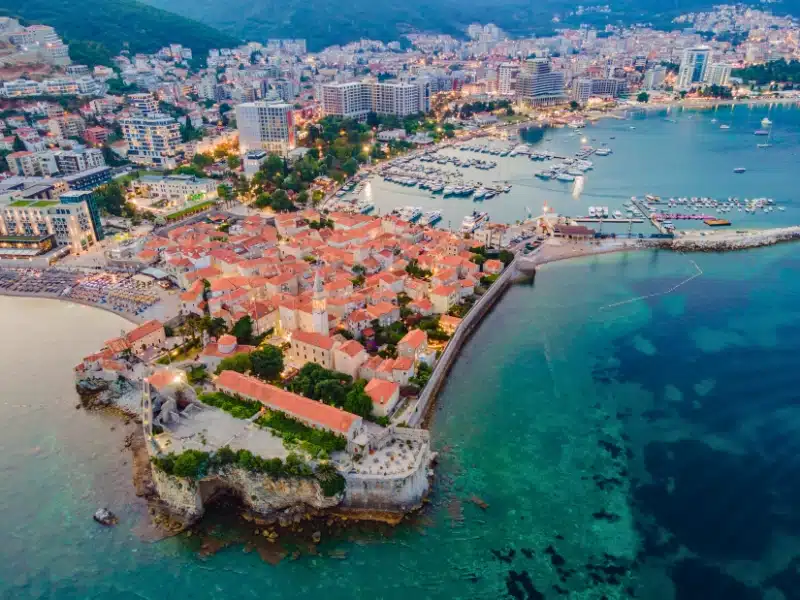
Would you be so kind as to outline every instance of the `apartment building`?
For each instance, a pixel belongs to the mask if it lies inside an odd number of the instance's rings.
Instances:
[[[286,103],[280,103],[261,101],[240,104],[236,106],[236,119],[239,136],[239,144],[240,152],[244,154],[256,150],[263,150],[285,156],[296,147],[296,135],[293,111],[293,105]]]
[[[92,169],[105,166],[105,161],[102,151],[98,149],[79,149],[81,150],[59,151],[53,152],[58,171],[64,175],[71,175]]]
[[[21,151],[12,153],[6,156],[6,160],[9,167],[10,172],[15,175],[29,177],[42,176],[43,173],[39,159],[35,153],[27,151]]]
[[[430,110],[430,86],[427,81],[401,82],[365,82],[330,83],[322,85],[322,98],[323,110],[327,114],[359,119],[365,118],[369,112],[387,115],[405,116]]]
[[[83,118],[77,115],[67,115],[62,117],[49,119],[48,123],[50,132],[54,137],[63,139],[72,138],[81,138],[86,128],[85,122]]]
[[[124,138],[128,145],[128,158],[136,163],[171,169],[177,167],[178,147],[181,142],[180,129],[179,124],[171,117],[160,113],[147,116],[136,116],[120,120]]]
[[[87,191],[71,191],[63,193],[57,200],[20,200],[12,195],[0,199],[0,232],[4,236],[17,236],[23,238],[38,239],[53,235],[58,246],[69,246],[72,251],[77,253],[85,250],[104,238],[99,211],[92,193]]]
[[[518,99],[533,106],[550,106],[565,102],[567,97],[564,91],[564,73],[553,71],[551,62],[549,58],[536,58],[526,60],[517,79],[516,94]]]

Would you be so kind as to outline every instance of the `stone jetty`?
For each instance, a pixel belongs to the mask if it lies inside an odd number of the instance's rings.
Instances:
[[[693,232],[673,239],[663,239],[652,242],[649,246],[680,251],[693,252],[719,252],[741,250],[772,245],[783,242],[800,240],[800,226],[791,226],[793,227],[746,231],[733,231],[702,235]]]

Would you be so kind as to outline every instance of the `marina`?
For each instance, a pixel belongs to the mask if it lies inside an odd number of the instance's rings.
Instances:
[[[457,230],[463,219],[482,203],[494,222],[511,223],[541,214],[546,203],[549,215],[568,216],[587,225],[599,222],[632,226],[632,233],[653,234],[655,225],[650,219],[650,213],[699,215],[730,220],[734,226],[771,227],[792,224],[793,159],[782,136],[787,128],[800,128],[800,110],[789,105],[773,107],[720,107],[715,110],[671,110],[668,116],[677,123],[664,121],[667,111],[651,111],[627,120],[607,119],[587,124],[584,128],[525,129],[514,139],[480,137],[464,142],[451,142],[394,159],[374,168],[336,202],[339,209],[356,210],[361,199],[373,204],[373,214],[388,214],[400,207],[413,205],[425,212],[440,211],[439,227]],[[771,147],[767,151],[753,143],[753,133],[769,114]],[[663,218],[679,229],[708,228],[703,218]],[[642,152],[642,140],[652,136],[659,141],[657,152]],[[462,165],[476,159],[497,165],[485,170]],[[608,206],[609,218],[590,214],[590,206]],[[631,195],[641,199],[641,211],[631,204]],[[739,165],[747,169],[743,176],[731,173]],[[715,120],[730,125],[722,132]],[[648,199],[641,192],[653,190]]]

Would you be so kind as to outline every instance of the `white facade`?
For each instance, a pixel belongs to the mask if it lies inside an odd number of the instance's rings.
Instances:
[[[387,115],[405,116],[430,111],[430,84],[426,81],[415,81],[413,82],[355,82],[326,84],[322,86],[322,101],[323,109],[326,114],[358,119],[364,118],[369,112]]]
[[[498,91],[500,95],[509,96],[514,94],[515,83],[520,70],[518,64],[514,63],[502,63],[498,69]]]
[[[710,66],[706,80],[709,85],[727,86],[729,84],[729,80],[732,68],[730,64],[715,63]]]
[[[171,116],[154,114],[150,116],[142,117],[133,117],[120,120],[125,140],[129,144],[128,158],[134,162],[168,168],[175,168],[177,164],[176,158],[181,140],[179,124]]]
[[[258,101],[240,104],[236,106],[236,114],[237,128],[239,132],[239,146],[241,154],[256,150],[264,150],[285,156],[296,147],[296,136],[293,112],[293,106],[286,103],[271,103],[263,101]]]

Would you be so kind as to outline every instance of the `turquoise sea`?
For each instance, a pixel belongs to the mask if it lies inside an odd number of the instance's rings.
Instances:
[[[513,185],[511,192],[478,203],[469,197],[447,197],[373,178],[361,195],[373,201],[381,215],[399,206],[410,205],[443,212],[441,227],[456,229],[464,216],[476,209],[487,211],[494,222],[512,222],[526,218],[529,209],[534,216],[541,214],[545,202],[554,213],[574,216],[587,215],[589,206],[605,206],[626,213],[623,204],[633,196],[642,197],[650,192],[663,197],[708,196],[719,199],[771,197],[787,210],[750,215],[733,211],[720,216],[732,221],[734,227],[775,227],[800,222],[800,205],[794,195],[796,187],[795,173],[800,145],[800,109],[796,104],[718,106],[714,109],[694,110],[682,109],[643,111],[623,120],[606,118],[577,131],[568,128],[527,130],[522,139],[538,150],[547,150],[562,156],[571,156],[585,144],[597,147],[606,144],[614,152],[607,157],[593,156],[594,169],[587,172],[582,184],[540,180],[533,175],[549,163],[533,162],[524,156],[502,157],[447,149],[443,154],[497,161],[498,167],[491,170],[461,169],[465,180],[488,183],[507,181]],[[765,116],[772,121],[771,148],[756,148],[767,139],[753,134]],[[608,231],[627,233],[627,225],[606,224]],[[707,227],[701,223],[679,221],[679,228]],[[633,232],[654,233],[650,225],[636,225]],[[454,172],[456,167],[433,164],[438,168]],[[745,174],[733,174],[733,168],[746,167]]]
[[[182,537],[149,543],[142,505],[132,494],[127,453],[121,451],[124,426],[112,418],[75,410],[69,382],[75,359],[126,325],[112,314],[46,301],[0,298],[4,332],[0,451],[0,598],[16,599],[225,598],[630,598],[796,598],[800,574],[800,483],[797,346],[800,342],[800,255],[795,244],[730,255],[647,252],[599,256],[543,267],[533,283],[514,286],[481,327],[457,362],[433,414],[432,431],[440,460],[431,504],[420,515],[389,533],[349,533],[323,540],[318,554],[270,565],[238,543],[202,559],[195,539]],[[95,527],[90,514],[104,503],[122,516],[115,529]],[[692,259],[705,273],[668,295],[658,296],[695,272]],[[485,511],[469,500],[473,494],[490,505]]]
[[[153,541],[144,504],[134,496],[124,436],[133,429],[112,416],[76,410],[71,368],[79,359],[130,325],[114,314],[53,301],[0,297],[0,322],[4,335],[0,358],[0,599],[42,599],[271,598],[314,599],[503,598],[792,600],[800,596],[800,379],[796,353],[800,340],[800,245],[785,245],[740,253],[687,255],[652,251],[600,256],[544,266],[533,283],[514,286],[477,331],[456,364],[432,414],[432,436],[440,458],[430,504],[420,514],[395,529],[354,530],[324,537],[314,556],[305,549],[273,566],[274,554],[234,542],[213,555],[203,557],[197,536]],[[640,121],[606,121],[586,131],[589,136],[617,128],[615,152],[607,166],[618,174],[588,193],[629,195],[710,193],[771,196],[789,206],[783,218],[791,222],[800,111],[792,107],[772,108],[776,144],[756,164],[751,129],[768,110],[736,107],[731,122],[734,136],[688,158],[671,150],[688,129],[682,148],[690,147],[711,113],[686,113],[672,123],[651,115]],[[206,521],[211,534],[228,540],[253,534],[221,510]],[[95,526],[90,515],[105,504],[122,518],[113,530]],[[751,156],[746,176],[735,180],[727,168],[743,162],[737,151]],[[693,260],[703,273],[668,295],[661,294],[697,272]],[[545,131],[571,144],[568,131]],[[511,194],[491,201],[510,208]]]

